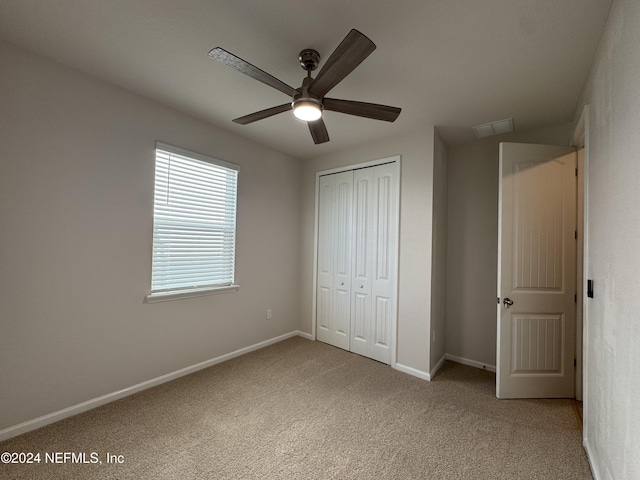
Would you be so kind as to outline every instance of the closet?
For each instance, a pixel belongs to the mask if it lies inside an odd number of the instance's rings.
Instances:
[[[399,156],[380,163],[344,171],[319,174],[317,197],[316,339],[390,365],[394,349],[396,317],[399,189]]]

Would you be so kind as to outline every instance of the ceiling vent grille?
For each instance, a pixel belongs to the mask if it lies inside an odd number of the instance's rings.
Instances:
[[[514,129],[513,124],[513,118],[507,118],[509,119],[500,120],[472,127],[476,136],[478,139],[491,136],[496,135],[513,132]]]

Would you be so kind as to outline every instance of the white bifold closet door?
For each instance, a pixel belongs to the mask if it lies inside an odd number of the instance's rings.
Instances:
[[[317,340],[348,350],[350,343],[350,328],[351,264],[353,171],[320,177],[319,191],[317,287]]]
[[[397,164],[391,163],[321,176],[319,180],[317,286],[317,339],[364,356],[389,364],[391,360],[392,329],[395,318],[397,268],[396,263],[398,199]]]

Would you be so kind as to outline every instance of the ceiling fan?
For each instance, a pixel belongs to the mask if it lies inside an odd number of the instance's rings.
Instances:
[[[214,48],[208,53],[209,57],[233,68],[244,74],[276,89],[291,97],[292,101],[283,104],[237,118],[233,122],[244,125],[287,111],[292,110],[296,117],[308,123],[309,129],[315,144],[329,142],[329,136],[321,112],[325,110],[379,120],[393,122],[401,112],[400,108],[370,103],[329,98],[325,97],[328,92],[348,75],[366,58],[375,50],[376,46],[371,40],[359,31],[352,29],[334,51],[314,79],[310,73],[318,67],[321,57],[316,50],[306,49],[301,51],[299,57],[300,64],[307,73],[300,88],[295,89],[246,61],[219,47]]]

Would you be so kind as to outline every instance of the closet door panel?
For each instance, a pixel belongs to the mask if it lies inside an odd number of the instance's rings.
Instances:
[[[330,342],[330,330],[331,308],[332,304],[331,299],[331,289],[327,287],[319,286],[317,292],[317,313],[316,317],[317,327],[317,339],[324,342]]]
[[[390,363],[391,357],[391,347],[390,343],[392,324],[395,319],[396,275],[395,254],[397,247],[397,224],[398,198],[396,172],[395,165],[388,164],[375,167],[374,172],[374,191],[375,245],[372,287],[372,295],[374,299],[373,317],[371,322],[372,330],[372,348],[370,357],[385,363]]]
[[[351,314],[350,302],[351,298],[351,272],[352,238],[353,172],[349,171],[333,175],[335,179],[334,212],[334,228],[332,249],[334,253],[334,292],[333,329],[334,345],[348,350],[350,346],[350,336]]]
[[[386,353],[389,347],[390,320],[391,314],[390,307],[391,299],[387,297],[376,296],[375,301],[375,323],[373,326],[374,330],[373,337],[374,342],[373,345],[378,347],[378,349],[382,349],[382,353]]]
[[[372,335],[371,321],[372,317],[371,280],[373,272],[374,234],[373,229],[375,225],[373,214],[374,176],[373,167],[354,171],[354,178],[353,233],[354,243],[353,247],[352,306],[351,351],[369,357],[371,353]]]
[[[332,238],[333,230],[333,203],[335,179],[329,176],[319,178],[318,238],[317,281],[316,303],[317,307],[316,316],[316,333],[317,339],[327,343],[331,343],[331,332],[330,328],[331,322],[333,303],[331,299],[333,292],[333,272],[334,266],[332,248],[333,242]]]
[[[321,341],[348,350],[350,345],[350,330],[351,262],[352,243],[351,236],[353,180],[353,173],[349,172],[323,176],[319,178],[318,245],[316,308],[317,339]]]

